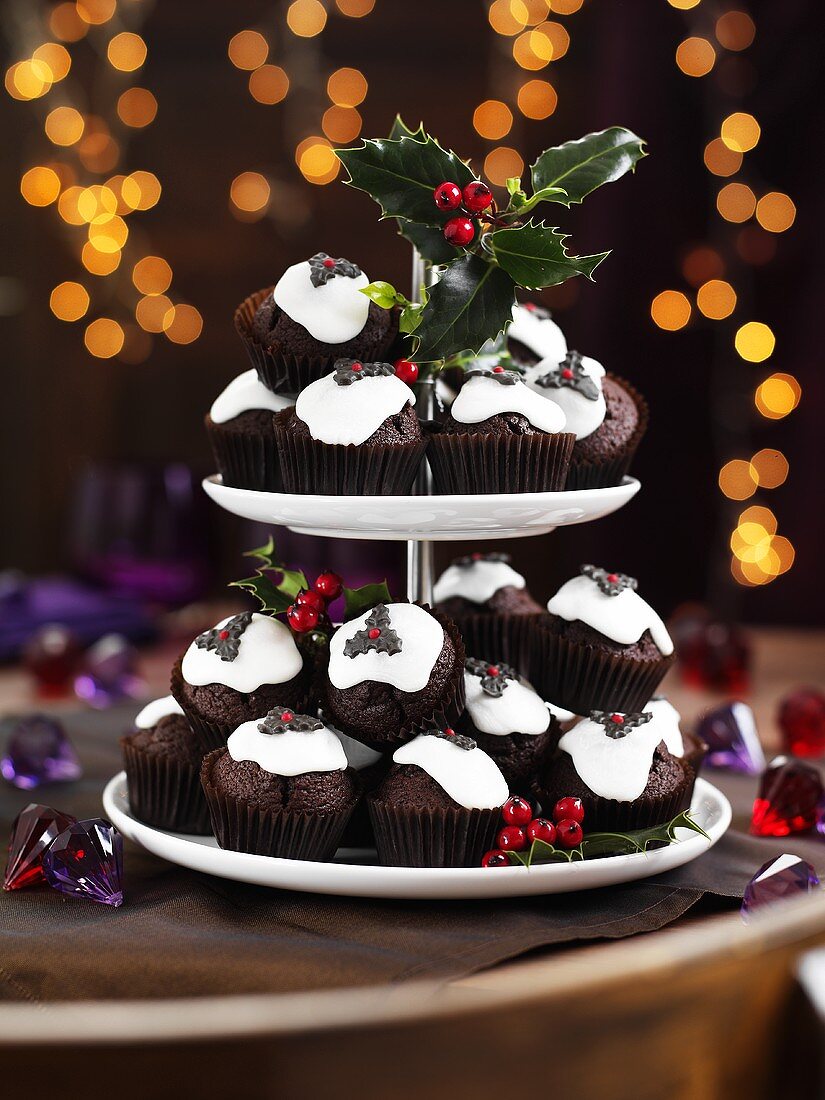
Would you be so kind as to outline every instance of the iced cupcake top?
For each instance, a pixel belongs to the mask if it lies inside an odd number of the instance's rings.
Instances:
[[[285,683],[298,675],[304,665],[290,627],[269,615],[246,612],[221,620],[215,627],[201,634],[191,643],[182,660],[181,670],[184,681],[193,686],[220,684],[247,695],[264,685]]]
[[[282,776],[295,776],[313,772],[327,772],[343,770],[347,767],[347,758],[339,737],[318,719],[311,716],[297,714],[287,708],[275,707],[263,718],[243,723],[227,739],[227,750],[234,761],[252,761],[271,774]]]
[[[568,351],[560,363],[546,359],[527,369],[525,381],[529,388],[549,398],[563,409],[566,419],[566,430],[575,434],[578,439],[585,438],[599,428],[605,419],[606,405],[603,389],[604,369],[600,363],[575,351]]]
[[[548,433],[557,433],[565,430],[565,416],[560,406],[552,400],[546,399],[525,385],[518,372],[506,369],[500,365],[492,367],[477,365],[465,372],[465,381],[450,410],[453,421],[464,424],[477,424],[497,415],[508,413],[518,414],[525,417],[535,429]]]
[[[350,359],[338,359],[335,364],[334,372],[310,384],[298,396],[295,406],[295,415],[306,424],[312,438],[328,444],[347,445],[364,444],[388,418],[399,413],[407,406],[415,403],[415,394],[395,373],[393,367],[387,363],[368,363]]]
[[[333,345],[345,343],[359,334],[367,321],[370,301],[360,290],[369,285],[369,279],[358,266],[343,258],[335,259],[320,251],[306,261],[293,265],[286,270],[272,291],[275,304],[319,341]]]
[[[248,411],[260,410],[277,412],[294,404],[292,399],[276,395],[259,381],[257,373],[253,368],[232,380],[212,404],[209,414],[214,424],[223,424]]]
[[[491,757],[478,747],[472,739],[455,733],[452,729],[434,729],[423,732],[394,752],[393,761],[397,764],[415,765],[427,773],[458,804],[469,809],[492,809],[501,806],[509,796],[509,788],[500,770]]]
[[[481,733],[504,737],[512,734],[539,735],[549,730],[551,719],[550,711],[538,694],[513,668],[502,662],[492,663],[469,657],[465,662],[465,684],[467,712],[475,728]]]
[[[559,750],[570,754],[577,774],[593,793],[603,798],[624,801],[633,801],[641,796],[647,784],[655,752],[662,738],[652,726],[651,713],[627,714],[592,711],[590,717],[579,722],[559,739]]]

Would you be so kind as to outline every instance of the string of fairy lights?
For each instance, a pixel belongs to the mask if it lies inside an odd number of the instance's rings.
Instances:
[[[713,243],[696,243],[682,259],[682,276],[690,290],[665,289],[654,297],[650,309],[653,322],[665,331],[679,331],[703,318],[724,326],[722,338],[731,352],[747,364],[767,364],[776,349],[776,337],[768,323],[740,316],[742,292],[734,284],[733,269],[744,266],[745,271],[770,263],[776,252],[778,236],[793,227],[797,210],[790,196],[778,190],[762,190],[754,182],[758,175],[746,158],[760,142],[761,127],[754,115],[743,110],[719,111],[718,130],[704,146],[703,161],[709,174],[720,181],[715,207],[721,221],[715,227]],[[676,49],[675,64],[688,78],[716,80],[719,91],[731,101],[742,97],[742,83],[737,77],[737,58],[752,45],[757,30],[750,12],[709,0],[666,0],[672,7],[688,13],[696,25]],[[796,551],[790,541],[778,532],[778,520],[770,507],[755,503],[739,512],[729,538],[731,574],[739,584],[750,587],[768,584],[792,568]],[[727,460],[718,472],[719,489],[730,502],[745,502],[759,491],[778,489],[790,474],[788,460],[779,449],[764,448],[748,457],[741,455]],[[801,397],[801,386],[790,373],[774,372],[763,376],[753,389],[754,408],[765,420],[780,420],[794,411]]]
[[[174,275],[167,259],[150,253],[148,236],[136,216],[153,208],[161,198],[162,184],[149,169],[126,169],[130,134],[152,125],[159,105],[153,91],[136,83],[149,51],[140,30],[152,4],[135,0],[118,5],[117,0],[80,0],[38,5],[23,1],[10,24],[19,58],[5,72],[5,90],[10,97],[36,110],[41,126],[35,155],[20,176],[20,193],[27,204],[51,212],[64,232],[68,248],[84,275],[55,284],[48,299],[51,312],[63,322],[80,324],[86,349],[92,357],[138,363],[147,359],[159,334],[176,344],[190,344],[200,336],[204,322],[196,307],[168,296]]]

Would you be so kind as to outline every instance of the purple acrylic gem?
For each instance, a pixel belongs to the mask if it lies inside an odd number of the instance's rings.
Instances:
[[[75,694],[95,708],[104,708],[121,699],[139,697],[146,687],[136,672],[136,651],[121,634],[110,634],[101,638],[86,652],[81,673],[74,679]]]
[[[812,866],[807,862],[792,854],[786,853],[765,863],[754,876],[745,889],[741,910],[742,919],[747,923],[754,911],[779,901],[791,899],[811,892],[820,887],[820,881]]]
[[[730,702],[706,712],[700,718],[696,733],[708,746],[709,751],[705,761],[706,766],[740,772],[751,775],[758,775],[765,769],[766,761],[758,735],[753,710],[743,702]]]
[[[19,788],[28,790],[45,783],[74,781],[81,775],[82,771],[77,755],[61,724],[49,717],[42,715],[33,715],[19,720],[13,727],[8,740],[5,753],[0,761],[0,775]]]
[[[123,903],[122,872],[122,836],[108,821],[99,818],[76,821],[57,836],[43,856],[43,868],[47,882],[55,889],[70,896],[86,898],[102,904],[118,907]]]

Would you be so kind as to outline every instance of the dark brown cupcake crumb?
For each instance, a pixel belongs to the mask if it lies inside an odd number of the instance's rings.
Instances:
[[[579,776],[569,753],[560,750],[554,756],[539,779],[538,789],[545,811],[561,798],[569,796],[582,799],[585,805],[585,832],[588,828],[588,809],[592,818],[597,802],[616,802],[598,798]],[[662,744],[655,750],[647,784],[637,802],[642,803],[669,801],[676,791],[687,783],[689,767],[682,760],[671,755]]]
[[[308,698],[311,694],[314,675],[312,667],[306,659],[300,672],[290,680],[279,684],[263,685],[248,694],[240,692],[225,685],[215,683],[197,686],[188,684],[182,677],[180,658],[172,670],[171,691],[181,706],[206,721],[233,729],[247,721],[264,716],[275,706],[287,706],[300,710],[306,707]]]
[[[458,595],[438,603],[439,608],[451,617],[459,618],[463,615],[476,614],[482,611],[503,615],[514,614],[518,615],[539,613],[543,610],[526,589],[513,586],[504,586],[496,591],[484,604],[478,604]]]
[[[198,767],[204,754],[193,735],[187,719],[182,715],[173,714],[162,717],[153,727],[146,729],[138,729],[126,739],[134,749],[150,755],[173,757],[185,763]]]
[[[426,808],[431,809],[458,808],[459,804],[453,800],[441,786],[425,771],[416,765],[408,764],[394,764],[376,793],[375,797],[382,802],[391,804],[396,807],[417,810]]]
[[[287,809],[294,812],[317,813],[335,812],[348,808],[358,795],[358,783],[351,769],[322,772],[311,772],[291,777],[272,775],[253,761],[235,761],[226,750],[222,752],[212,764],[211,781],[216,790],[229,797],[249,802],[259,810],[274,810]]]
[[[381,445],[417,442],[422,438],[421,427],[413,407],[406,404],[401,411],[388,417],[370,437],[359,446]],[[308,427],[292,410],[276,414],[285,428],[300,436],[312,437]]]
[[[573,451],[573,462],[596,461],[612,458],[616,452],[621,450],[631,438],[639,425],[639,411],[633,397],[616,378],[608,376],[603,379],[603,389],[606,406],[605,419],[598,429],[584,438],[576,441]]]
[[[316,339],[301,325],[290,317],[276,305],[270,292],[258,308],[253,321],[253,334],[260,343],[272,347],[276,346],[292,355],[309,357],[324,356],[332,358],[349,357],[377,360],[395,338],[397,327],[393,311],[383,309],[371,302],[366,322],[362,330],[350,340],[339,344],[326,344]]]
[[[645,631],[637,641],[629,645],[623,645],[604,635],[580,620],[568,621],[551,613],[542,617],[541,626],[554,635],[564,637],[568,642],[590,646],[601,651],[641,661],[660,661],[663,655],[654,642],[649,631]]]
[[[498,437],[554,434],[543,432],[531,424],[527,417],[517,413],[506,412],[498,414],[476,423],[465,423],[455,420],[450,414],[444,421],[440,429],[444,434],[485,434]]]

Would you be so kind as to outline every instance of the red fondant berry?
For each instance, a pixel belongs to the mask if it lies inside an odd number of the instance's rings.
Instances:
[[[352,371],[357,373],[362,371],[363,367],[362,363],[356,361],[351,364],[350,368]]]
[[[475,228],[472,221],[462,215],[451,219],[443,226],[443,234],[446,240],[451,244],[457,247],[464,247],[471,243],[475,234]]]
[[[533,815],[532,808],[529,802],[520,796],[514,795],[507,800],[502,807],[501,814],[503,821],[508,825],[513,825],[526,826],[532,819]]]
[[[371,628],[368,633],[368,637],[373,640],[375,640],[380,637],[381,632],[379,628]]]
[[[286,613],[288,622],[293,631],[302,634],[312,630],[317,626],[320,618],[318,611],[308,605],[294,604],[288,608]]]
[[[341,577],[336,573],[329,571],[325,571],[318,576],[315,581],[313,586],[313,590],[323,596],[326,601],[330,602],[340,596],[343,590],[343,582]]]
[[[557,823],[563,820],[571,820],[580,823],[584,820],[584,807],[581,799],[573,797],[565,797],[557,801],[553,810],[553,819]]]
[[[461,190],[454,182],[444,181],[434,189],[433,195],[436,206],[443,210],[452,210],[457,208],[461,202],[462,194]]]
[[[493,373],[504,373],[504,367],[500,365],[496,365],[498,366],[493,367]]]
[[[617,573],[608,573],[606,579],[609,583],[616,583],[619,579]]]
[[[301,590],[295,598],[295,604],[302,606],[307,606],[313,608],[320,614],[324,612],[326,608],[326,600],[322,594],[314,590]]]
[[[569,380],[574,377],[572,369],[568,368],[564,368],[561,373],[563,378]]]
[[[468,184],[463,188],[462,195],[466,209],[472,213],[479,213],[491,205],[493,199],[493,195],[489,187],[481,181],[475,181]]]
[[[395,374],[405,383],[410,384],[418,380],[419,369],[417,364],[405,359],[397,359],[394,364]]]
[[[225,640],[229,638],[229,631],[224,629],[219,632],[219,640]]]
[[[571,819],[565,819],[558,822],[556,826],[557,841],[560,846],[569,849],[577,847],[581,844],[583,837],[583,831],[580,823]]]
[[[449,727],[446,727],[443,732],[450,737],[454,737],[455,735],[455,730]]]
[[[487,675],[495,678],[500,675],[500,669],[496,666],[488,666],[487,671]]]
[[[292,721],[294,717],[293,712],[286,710],[281,713],[281,719],[284,723],[288,723]]]
[[[499,831],[497,838],[497,842],[499,849],[506,851],[523,851],[528,845],[528,839],[526,830],[519,825],[509,825]]]
[[[539,840],[551,845],[555,844],[556,836],[556,828],[554,824],[545,818],[535,818],[527,825],[527,835],[530,841]]]
[[[621,713],[616,712],[610,715],[610,718],[613,723],[620,726],[624,724],[625,718]]]
[[[499,867],[510,866],[510,862],[505,852],[497,849],[494,849],[487,852],[483,857],[481,863],[482,867]]]

